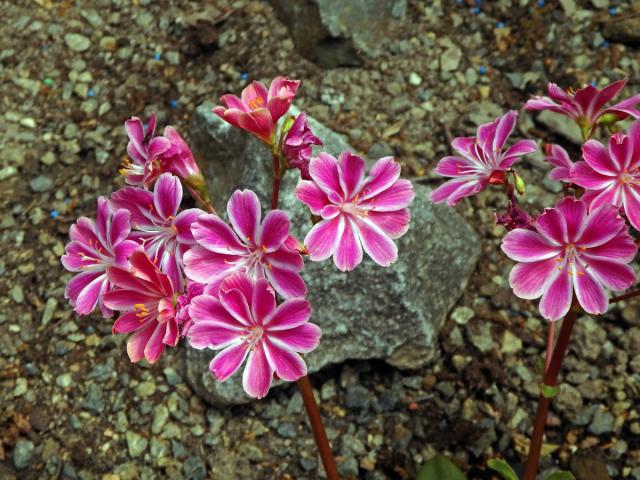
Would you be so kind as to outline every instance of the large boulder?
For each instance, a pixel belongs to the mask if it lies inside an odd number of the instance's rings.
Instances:
[[[353,272],[341,273],[330,260],[318,263],[307,262],[304,274],[313,308],[312,320],[322,328],[323,335],[319,348],[305,357],[311,373],[349,359],[382,359],[394,366],[405,369],[419,368],[429,361],[437,351],[437,335],[447,313],[460,296],[479,256],[479,240],[472,228],[451,208],[432,205],[428,200],[429,188],[415,184],[416,197],[411,206],[412,218],[409,232],[398,241],[399,260],[389,268],[380,267],[367,258]],[[207,103],[198,107],[191,124],[191,146],[207,178],[215,207],[225,216],[226,200],[236,188],[250,188],[256,192],[266,208],[271,197],[272,179],[272,162],[267,148],[249,134],[228,125],[211,112],[212,104]],[[242,391],[239,374],[222,384],[214,380],[207,369],[214,352],[210,350],[198,351],[190,348],[186,350],[186,377],[199,395],[213,404],[237,404],[250,400]],[[298,179],[295,171],[291,171],[283,178],[279,207],[290,213],[296,236],[302,239],[311,226],[309,209],[295,198],[294,191]],[[344,138],[310,118],[311,129],[325,142],[325,150],[334,155],[350,148]]]
[[[381,39],[389,36],[393,31],[401,26],[406,12],[407,0],[269,0],[277,15],[287,27],[296,48],[304,57],[325,68],[333,68],[343,66],[356,66],[362,63],[359,52],[363,52],[372,57],[377,57],[384,48]]]

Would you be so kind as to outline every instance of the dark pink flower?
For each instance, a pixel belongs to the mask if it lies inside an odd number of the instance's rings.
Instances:
[[[290,166],[299,169],[303,179],[310,180],[309,169],[309,164],[312,152],[312,145],[322,145],[322,143],[312,132],[308,125],[306,113],[303,112],[298,115],[284,139],[282,150]]]
[[[483,190],[490,184],[501,184],[507,179],[505,174],[522,155],[531,153],[537,149],[535,142],[531,140],[521,140],[505,150],[505,143],[515,128],[518,112],[509,110],[504,116],[500,117],[493,122],[482,125],[478,128],[477,137],[457,137],[450,143],[460,156],[448,156],[441,159],[435,169],[437,174],[453,178],[430,193],[430,200],[434,203],[441,203],[446,201],[448,205],[455,206],[462,198],[476,194]]]
[[[506,214],[496,214],[496,222],[500,225],[502,225],[509,231],[520,228],[521,229],[525,229],[534,230],[533,224],[534,226],[535,219],[519,207],[517,203],[511,198],[508,205]]]
[[[589,136],[599,121],[612,122],[624,119],[630,116],[634,118],[640,118],[640,110],[634,107],[640,103],[640,95],[635,95],[628,99],[606,108],[603,107],[620,93],[626,84],[628,79],[623,79],[612,83],[602,89],[589,85],[574,92],[570,89],[567,93],[554,83],[548,83],[548,96],[536,96],[526,102],[525,108],[529,110],[548,110],[562,114],[576,121],[581,128],[585,136]]]
[[[243,273],[235,273],[225,279],[220,288],[219,296],[201,295],[194,299],[189,310],[193,323],[188,334],[189,344],[196,349],[210,348],[221,351],[211,361],[209,368],[216,379],[224,381],[236,372],[248,356],[243,375],[243,387],[250,397],[263,398],[268,393],[274,374],[286,381],[294,381],[307,374],[306,364],[299,353],[309,353],[318,346],[321,335],[320,327],[308,322],[311,315],[311,304],[303,298],[288,299],[277,307],[275,296],[265,279],[253,279]]]
[[[102,295],[110,290],[111,286],[106,273],[107,268],[113,265],[125,265],[130,254],[141,247],[136,243],[127,239],[130,231],[130,215],[128,211],[123,209],[115,210],[104,197],[99,197],[97,204],[97,215],[96,222],[86,217],[80,217],[75,224],[71,226],[69,234],[71,240],[65,247],[65,254],[61,259],[62,263],[67,270],[80,273],[72,278],[66,287],[65,297],[69,299],[77,314],[89,315],[98,304],[104,317],[110,317],[113,312],[103,304]]]
[[[191,232],[191,226],[204,211],[196,208],[188,209],[178,213],[183,193],[182,186],[178,178],[169,173],[165,173],[159,177],[152,192],[140,188],[126,187],[112,194],[111,201],[117,207],[127,209],[131,214],[131,221],[132,229],[129,238],[143,245],[146,253],[153,261],[158,263],[161,270],[168,275],[177,291],[183,290],[183,254],[196,243]]]
[[[127,342],[127,352],[131,362],[137,362],[144,358],[152,364],[159,359],[166,346],[175,346],[180,339],[179,326],[176,316],[176,294],[169,277],[159,270],[144,252],[138,251],[130,255],[130,268],[112,267],[108,269],[109,279],[116,288],[104,294],[104,302],[109,308],[123,312],[113,325],[113,333],[132,333]]]
[[[181,336],[186,336],[192,323],[192,320],[189,314],[189,308],[191,303],[194,298],[205,293],[205,285],[198,283],[199,282],[188,281],[187,284],[186,292],[179,296],[176,300],[176,318],[181,327]]]
[[[312,261],[322,261],[332,256],[337,267],[342,271],[351,270],[361,263],[364,251],[379,265],[388,266],[397,259],[397,247],[393,241],[406,233],[410,218],[408,206],[415,196],[410,182],[399,178],[401,167],[392,157],[381,158],[371,168],[369,175],[365,176],[366,163],[362,158],[345,151],[340,156],[338,160],[326,153],[320,153],[318,157],[311,160],[310,167],[312,181],[302,180],[296,190],[296,197],[308,206],[313,214],[321,216],[322,220],[310,230],[304,241]]]
[[[568,197],[560,200],[555,208],[548,209],[535,220],[535,230],[517,229],[508,233],[503,240],[502,249],[508,257],[518,262],[511,272],[509,281],[516,296],[526,299],[542,298],[540,302],[540,312],[545,319],[554,320],[562,318],[569,311],[574,291],[578,301],[585,311],[592,314],[603,314],[608,308],[608,295],[605,289],[620,291],[628,288],[637,280],[634,271],[628,264],[636,256],[637,248],[615,206],[603,205],[588,212],[586,202]]]
[[[261,222],[261,208],[257,195],[249,190],[237,190],[232,194],[227,205],[228,216],[231,223],[231,227],[216,215],[201,215],[192,227],[193,235],[198,244],[184,256],[186,275],[194,281],[210,285],[213,290],[231,273],[238,271],[249,274],[252,278],[266,278],[280,295],[286,298],[306,296],[306,287],[300,273],[305,265],[300,254],[288,248],[285,244],[289,235],[290,222],[286,213],[280,210],[271,210]]]
[[[166,126],[164,132],[163,138],[168,141],[168,147],[154,157],[150,158],[146,181],[148,185],[161,175],[167,172],[171,173],[188,183],[192,180],[203,182],[202,174],[198,166],[188,145],[175,129],[171,126]]]
[[[565,149],[559,145],[555,144],[547,144],[544,146],[545,156],[545,160],[555,167],[551,171],[548,177],[552,180],[570,183],[570,173],[573,166],[574,165]]]
[[[587,190],[582,198],[589,204],[591,210],[602,205],[611,204],[623,208],[626,215],[630,222],[636,230],[640,230],[640,121],[636,121],[631,126],[627,135],[620,133],[614,134],[609,141],[608,149],[597,140],[589,140],[583,145],[582,152],[584,161],[576,162],[571,171],[571,181]]]
[[[169,141],[163,137],[154,137],[156,125],[156,114],[152,113],[146,128],[138,117],[133,117],[125,122],[125,129],[129,138],[129,142],[127,146],[127,152],[130,158],[124,161],[120,170],[120,173],[125,176],[126,182],[131,185],[148,187],[151,183],[148,178],[149,174],[149,163],[158,155],[168,149],[170,145]]]
[[[273,80],[268,90],[262,82],[254,81],[243,90],[240,98],[231,94],[224,95],[219,99],[225,106],[215,106],[213,112],[232,125],[250,132],[265,142],[271,144],[275,142],[275,132],[278,120],[288,111],[298,89],[300,82],[296,80],[290,80],[285,77],[279,76]]]

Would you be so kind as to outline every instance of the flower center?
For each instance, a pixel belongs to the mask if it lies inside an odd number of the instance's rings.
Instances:
[[[254,349],[261,339],[264,332],[263,326],[255,326],[248,329],[246,335],[243,340],[249,344],[249,348],[252,350]]]
[[[144,165],[135,164],[131,162],[127,157],[121,163],[121,165],[118,171],[121,175],[125,176],[134,175],[138,176],[139,175],[144,175]]]
[[[586,247],[578,247],[571,243],[570,243],[565,246],[565,250],[563,255],[555,259],[559,264],[557,269],[561,271],[565,270],[570,275],[585,275],[584,269],[586,269],[588,265],[583,265],[583,262],[580,261],[581,253],[585,251]]]
[[[260,97],[256,97],[248,101],[248,103],[249,107],[253,110],[255,110],[262,107],[262,106],[264,102],[262,98]]]
[[[636,168],[628,172],[625,168],[620,177],[620,182],[623,184],[637,185],[640,184],[640,178],[639,180],[640,174],[638,168]]]

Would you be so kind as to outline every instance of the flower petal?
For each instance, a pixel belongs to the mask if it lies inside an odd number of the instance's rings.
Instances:
[[[570,181],[586,189],[595,190],[599,190],[613,184],[615,180],[614,177],[603,175],[593,170],[585,161],[577,161],[571,169]]]
[[[316,158],[312,158],[309,167],[310,174],[314,182],[328,195],[333,193],[343,197],[344,193],[340,184],[340,180],[337,160],[328,153],[322,152]]]
[[[191,226],[191,231],[196,242],[203,247],[212,252],[223,254],[232,254],[243,255],[247,253],[247,248],[238,238],[230,226],[217,216],[212,214],[206,214],[198,217],[197,221]]]
[[[309,252],[309,258],[313,261],[321,261],[330,257],[334,252],[336,244],[342,234],[343,224],[341,221],[341,215],[329,220],[323,220],[313,226],[306,236],[304,242]]]
[[[112,327],[112,333],[117,334],[127,334],[136,331],[145,326],[144,322],[141,322],[140,319],[135,312],[126,312],[121,315],[114,323]]]
[[[137,362],[141,360],[145,357],[145,349],[148,342],[154,332],[157,325],[157,321],[152,321],[129,337],[127,341],[127,353],[131,362]]]
[[[243,386],[247,394],[255,398],[264,398],[267,394],[271,385],[273,375],[273,371],[267,359],[263,348],[260,346],[251,351],[243,373]]]
[[[319,344],[321,336],[321,330],[317,325],[307,322],[290,329],[273,331],[269,330],[269,340],[274,343],[284,344],[294,351],[304,353],[308,353],[315,349]]]
[[[183,194],[181,182],[178,178],[170,173],[164,173],[157,179],[154,189],[154,205],[159,215],[164,219],[173,219],[176,215],[181,202]]]
[[[537,219],[535,223],[536,228],[551,244],[561,245],[567,243],[567,228],[565,220],[561,213],[556,209],[547,208]]]
[[[382,266],[386,267],[397,261],[397,247],[393,241],[374,223],[368,220],[368,217],[361,220],[356,220],[356,231],[361,242],[365,252],[370,256],[373,261]]]
[[[392,239],[396,239],[401,237],[408,231],[410,219],[411,217],[409,209],[404,209],[387,212],[380,212],[373,210],[368,213],[367,220],[376,226]]]
[[[366,163],[362,158],[344,150],[339,157],[338,162],[338,171],[340,184],[346,198],[350,198],[360,191],[364,178]]]
[[[279,294],[286,299],[306,296],[307,292],[307,288],[302,277],[298,271],[270,264],[271,268],[265,269],[265,274],[269,282],[278,293]]]
[[[378,211],[393,211],[405,208],[413,201],[415,194],[411,181],[400,179],[387,189],[374,196],[360,202],[363,207],[371,207]]]
[[[261,217],[261,208],[259,200],[256,194],[250,190],[236,190],[231,196],[227,205],[227,212],[231,223],[235,231],[243,241],[255,241]]]
[[[536,262],[555,257],[562,251],[562,247],[550,243],[547,239],[537,232],[525,229],[518,228],[511,231],[506,234],[502,243],[501,248],[506,255],[513,260],[520,262]]]
[[[558,202],[556,206],[564,218],[567,228],[568,241],[572,243],[576,242],[581,236],[586,226],[586,222],[587,208],[584,202],[571,197],[565,197]]]
[[[589,267],[587,269],[595,279],[605,287],[611,290],[620,291],[627,289],[636,282],[636,276],[632,267],[621,262],[599,259],[585,255],[585,263]]]
[[[320,215],[321,210],[330,203],[324,191],[317,186],[314,182],[306,180],[301,180],[298,185],[295,192],[297,198],[308,206],[314,215]]]
[[[603,287],[592,275],[589,269],[584,269],[580,262],[574,263],[574,285],[577,298],[580,304],[585,311],[592,314],[601,314],[605,313],[608,307],[608,297]]]
[[[290,228],[290,221],[287,213],[281,210],[271,210],[265,217],[260,228],[256,244],[262,248],[266,252],[271,252],[278,249],[288,236]]]
[[[258,324],[262,324],[265,318],[269,316],[276,308],[276,301],[275,296],[267,281],[261,278],[256,281],[252,294],[251,301],[251,310],[254,318]]]
[[[590,139],[582,147],[582,155],[585,162],[596,172],[602,175],[609,176],[615,176],[623,169],[622,164],[614,160],[605,146],[595,139]]]
[[[565,269],[556,275],[554,280],[549,284],[541,299],[539,307],[542,316],[549,320],[558,320],[566,315],[571,305],[573,292],[571,275]]]
[[[577,243],[578,246],[590,248],[601,245],[609,241],[617,235],[625,227],[624,220],[618,214],[618,208],[612,205],[605,205],[590,212],[587,218],[587,224],[582,236]]]
[[[240,323],[250,326],[255,324],[255,319],[252,317],[248,302],[250,302],[252,298],[246,298],[240,290],[233,289],[224,292],[220,297],[220,302],[229,313]]]
[[[527,299],[534,299],[540,297],[544,292],[546,286],[554,277],[557,272],[558,263],[554,257],[546,260],[528,263],[519,263],[514,266],[509,275],[509,282],[514,294],[520,298]]]
[[[264,339],[263,347],[265,355],[270,366],[280,378],[286,381],[294,381],[305,375],[307,371],[306,365],[301,356],[293,351],[285,345],[280,345],[274,342],[270,342],[268,337]]]
[[[495,153],[501,151],[506,141],[513,131],[517,120],[518,112],[514,110],[511,110],[501,117],[497,119],[497,123],[492,148]]]
[[[244,360],[249,350],[249,343],[242,341],[233,344],[221,351],[213,358],[209,365],[209,369],[215,378],[220,381],[223,382],[236,372]]]
[[[311,315],[311,306],[310,302],[302,298],[295,298],[284,301],[276,308],[271,315],[264,319],[263,326],[269,334],[274,331],[286,330],[291,329],[303,324],[308,321]]]
[[[364,188],[363,189],[362,199],[364,200],[372,197],[387,189],[397,181],[401,172],[401,167],[399,163],[395,161],[393,157],[390,156],[381,158],[374,163],[369,172],[368,179]]]
[[[205,284],[209,284],[221,279],[233,271],[239,268],[235,263],[243,258],[232,255],[225,255],[212,252],[200,246],[195,246],[185,253],[183,260],[185,267],[185,272],[188,278],[194,281]]]
[[[348,271],[352,270],[361,263],[363,256],[362,247],[360,243],[354,222],[350,215],[344,215],[340,217],[343,227],[342,232],[335,247],[334,256],[334,262],[338,269],[342,271]]]
[[[144,356],[147,361],[152,364],[156,362],[161,356],[165,349],[165,344],[163,341],[167,327],[167,323],[159,323],[155,322],[156,326],[144,349]]]

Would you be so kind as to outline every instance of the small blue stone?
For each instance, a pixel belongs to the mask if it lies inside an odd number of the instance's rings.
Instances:
[[[616,7],[610,7],[609,10],[610,15],[613,16],[617,15],[618,12]]]
[[[483,66],[480,66],[478,70],[481,76],[487,73],[487,67]]]
[[[544,1],[546,0],[538,0],[537,3],[538,6],[540,7],[544,7],[546,2]]]
[[[94,97],[95,95],[95,91],[93,89],[89,89],[87,93],[87,96],[90,97]]]
[[[463,0],[456,0],[456,4],[460,5],[461,4],[463,3]]]
[[[482,0],[475,0],[476,5],[480,5],[482,4]]]
[[[480,9],[479,7],[475,7],[471,8],[471,13],[474,14],[479,14],[481,10]]]
[[[607,40],[604,40],[601,45],[602,48],[608,48],[610,44],[609,43]]]
[[[59,214],[60,213],[56,210],[52,210],[50,213],[50,218],[55,219]]]
[[[246,80],[249,78],[249,74],[246,72],[241,72],[240,75],[241,80],[245,81]]]
[[[592,87],[597,87],[597,83],[594,79],[594,81],[591,81],[590,84]]]
[[[174,99],[173,99],[169,101],[169,106],[172,108],[176,108],[178,104],[178,101]]]
[[[69,204],[71,203],[71,199],[69,198],[65,198],[64,201],[64,203],[68,205]]]
[[[154,59],[159,61],[161,58],[161,53],[158,52],[154,54]]]
[[[501,21],[497,23],[496,26],[497,29],[503,29],[505,27],[505,23]]]

